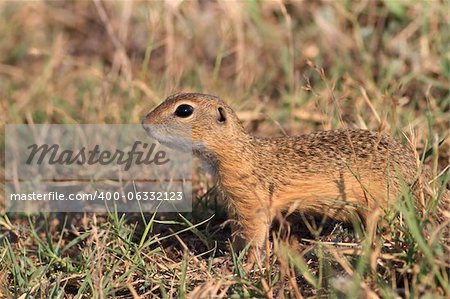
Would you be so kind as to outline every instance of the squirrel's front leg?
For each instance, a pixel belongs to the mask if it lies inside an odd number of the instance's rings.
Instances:
[[[268,235],[271,223],[271,218],[269,209],[266,209],[260,205],[252,208],[252,206],[247,203],[235,203],[230,206],[230,214],[234,216],[235,222],[232,226],[232,233],[233,249],[236,251],[242,251],[248,244],[250,247],[248,253],[247,263],[252,265],[260,259],[263,253],[264,245],[268,240]]]

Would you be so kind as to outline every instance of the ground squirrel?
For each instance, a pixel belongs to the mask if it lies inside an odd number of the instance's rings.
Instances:
[[[290,210],[298,210],[307,213],[325,215],[337,220],[349,221],[356,217],[365,221],[370,213],[379,207],[382,212],[401,192],[402,181],[411,186],[417,179],[417,164],[413,149],[396,141],[387,134],[357,129],[322,131],[297,136],[266,138],[252,136],[245,131],[234,111],[222,100],[214,96],[195,93],[184,93],[171,96],[147,115],[142,122],[149,135],[161,142],[170,146],[172,135],[180,133],[177,128],[190,127],[192,131],[192,147],[195,155],[205,162],[214,170],[219,186],[228,200],[228,207],[240,226],[239,230],[246,242],[250,242],[254,248],[261,248],[266,240],[274,216],[283,211]],[[156,127],[146,125],[162,125]]]

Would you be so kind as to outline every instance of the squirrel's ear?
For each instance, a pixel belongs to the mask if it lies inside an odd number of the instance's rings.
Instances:
[[[218,107],[217,111],[218,115],[218,122],[220,123],[224,123],[226,120],[226,112],[224,108],[222,107]]]

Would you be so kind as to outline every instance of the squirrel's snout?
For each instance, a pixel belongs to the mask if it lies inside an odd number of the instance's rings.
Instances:
[[[141,122],[142,126],[147,125],[153,124],[151,114],[153,113],[151,112],[150,112],[146,114],[143,118]]]
[[[144,129],[147,133],[148,134],[150,134],[150,129],[149,125],[151,125],[152,124],[150,120],[150,116],[149,118],[150,113],[149,113],[145,116],[144,116],[141,122],[141,124]]]

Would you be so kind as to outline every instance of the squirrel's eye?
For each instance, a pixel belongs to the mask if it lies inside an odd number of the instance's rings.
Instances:
[[[179,117],[185,118],[191,116],[194,110],[195,109],[191,106],[186,104],[181,104],[183,105],[178,106],[175,112],[175,115]]]

